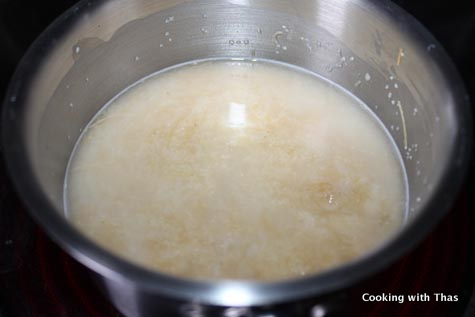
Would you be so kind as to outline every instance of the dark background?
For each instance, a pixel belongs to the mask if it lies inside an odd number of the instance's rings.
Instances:
[[[15,317],[38,316],[51,317],[118,316],[114,309],[105,304],[103,296],[94,291],[89,291],[90,285],[82,269],[53,245],[31,221],[18,202],[5,176],[2,159],[0,154],[0,244],[6,243],[5,249],[16,247],[25,252],[38,254],[40,259],[29,266],[24,263],[29,257],[11,256],[3,252],[0,245],[0,317]],[[387,282],[399,294],[407,293],[421,279],[421,291],[438,290],[436,280],[448,280],[441,284],[439,291],[450,290],[458,293],[462,300],[456,305],[424,304],[392,314],[380,306],[368,311],[373,316],[420,316],[424,315],[437,316],[475,316],[475,300],[471,298],[474,281],[475,228],[473,199],[474,195],[473,165],[462,195],[455,209],[464,211],[453,211],[423,243],[407,257],[401,260],[380,277],[379,281]],[[452,58],[464,80],[473,101],[475,97],[475,0],[393,0],[411,13],[433,33]],[[30,44],[54,19],[77,1],[67,0],[32,1],[27,0],[0,0],[0,100],[3,100],[6,88],[16,66]],[[407,277],[407,268],[413,263],[421,262],[429,268],[439,266],[434,273],[427,273],[425,277],[415,275]],[[4,229],[18,227],[21,222],[20,230],[31,231],[22,239],[11,239],[11,231]],[[463,263],[449,264],[451,259],[444,259],[449,250],[456,250],[450,255]],[[3,268],[27,266],[23,271],[8,271],[17,273],[7,274]],[[11,215],[13,210],[22,217],[21,221],[12,222]],[[361,291],[371,290],[371,284],[363,284]],[[61,268],[51,267],[49,263],[60,263]],[[68,277],[68,282],[55,281],[64,277]],[[63,292],[62,288],[75,290],[71,293]],[[367,315],[356,311],[351,316]],[[24,245],[17,246],[17,240],[23,241]],[[374,295],[379,292],[376,286]]]

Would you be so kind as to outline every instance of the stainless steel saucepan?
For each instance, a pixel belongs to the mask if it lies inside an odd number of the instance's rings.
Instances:
[[[3,118],[3,139],[7,163],[14,183],[33,216],[56,242],[93,272],[111,300],[124,314],[131,317],[154,316],[323,316],[332,312],[329,303],[332,294],[382,269],[418,242],[447,211],[456,194],[467,164],[471,126],[467,95],[460,79],[442,47],[416,20],[387,0],[220,0],[198,1],[172,0],[83,0],[59,17],[33,44],[17,69],[6,97]],[[72,227],[64,217],[62,196],[64,175],[69,156],[81,131],[93,116],[105,103],[132,83],[163,68],[187,61],[214,57],[262,58],[280,61],[299,66],[326,77],[352,92],[370,107],[392,134],[401,153],[408,177],[409,201],[407,221],[400,233],[374,252],[358,260],[314,276],[279,282],[263,283],[248,281],[193,281],[152,272],[127,262],[99,247]]]

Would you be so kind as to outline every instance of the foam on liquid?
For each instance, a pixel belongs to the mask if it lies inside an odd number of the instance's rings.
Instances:
[[[68,171],[65,195],[70,220],[88,236],[103,246],[131,261],[170,274],[201,279],[232,278],[266,280],[282,279],[319,272],[349,261],[370,251],[381,244],[401,226],[405,209],[405,186],[401,165],[390,139],[381,126],[357,100],[323,79],[282,65],[260,62],[213,61],[186,66],[160,73],[131,88],[114,100],[87,128],[73,154]]]

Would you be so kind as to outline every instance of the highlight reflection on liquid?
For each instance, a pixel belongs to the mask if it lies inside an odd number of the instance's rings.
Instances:
[[[244,104],[237,103],[231,102],[229,105],[228,121],[228,125],[233,128],[244,128],[247,124],[247,120],[246,105]]]

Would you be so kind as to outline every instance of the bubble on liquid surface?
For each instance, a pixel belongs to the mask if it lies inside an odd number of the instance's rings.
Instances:
[[[371,79],[371,75],[368,73],[366,73],[364,77],[366,81],[370,81]]]

